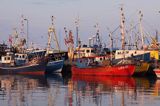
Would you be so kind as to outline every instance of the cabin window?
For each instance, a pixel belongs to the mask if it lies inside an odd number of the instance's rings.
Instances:
[[[21,55],[18,57],[21,58]]]
[[[86,53],[89,53],[90,51],[91,50],[86,50]]]
[[[3,59],[6,60],[6,57]]]
[[[105,57],[102,58],[105,60]]]
[[[91,53],[94,53],[94,50],[91,50]]]
[[[137,53],[135,50],[135,55]]]
[[[25,55],[22,55],[22,58],[25,58]]]
[[[118,54],[121,54],[121,52],[118,52]]]
[[[7,60],[10,60],[10,57],[8,57]]]
[[[102,60],[102,58],[99,59]]]
[[[18,58],[18,55],[15,55],[16,58]]]

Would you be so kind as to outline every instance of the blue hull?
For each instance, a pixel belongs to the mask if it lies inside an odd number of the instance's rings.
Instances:
[[[60,73],[62,70],[64,64],[64,60],[60,60],[56,61],[47,62],[49,63],[47,64],[45,72],[48,74],[51,73]]]
[[[45,64],[36,64],[34,65],[28,65],[24,66],[10,67],[0,67],[0,74],[30,74],[35,75],[33,74],[37,75],[35,74],[41,74],[42,75],[46,72],[44,71],[46,66]]]

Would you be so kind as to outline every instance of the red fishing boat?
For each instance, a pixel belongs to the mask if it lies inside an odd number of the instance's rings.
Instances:
[[[106,60],[106,58],[104,58],[100,57],[102,58],[98,61],[95,61],[96,58],[82,58],[77,60],[75,65],[73,66],[72,67],[72,74],[79,75],[102,75],[100,76],[104,75],[117,76],[132,76],[135,70],[135,66],[136,65],[127,63],[123,64],[125,63],[117,64],[112,64],[111,65],[110,60]]]
[[[118,63],[114,63],[113,65],[113,59],[111,62],[108,58],[104,58],[105,56],[103,57],[102,55],[99,60],[95,59],[98,57],[94,56],[96,57],[90,57],[92,58],[86,57],[88,58],[83,58],[77,59],[75,63],[77,63],[73,66],[72,67],[72,74],[75,75],[99,75],[103,76],[101,75],[117,76],[132,76],[135,70],[135,65],[131,63],[133,62],[131,61],[126,61],[124,64],[124,61]]]
[[[72,74],[75,75],[73,74],[80,75],[104,75],[119,76],[132,76],[134,72],[135,68],[135,65],[130,64],[126,65],[127,64],[123,65],[109,66],[102,66],[92,67],[80,68],[76,66],[73,66],[72,69]]]

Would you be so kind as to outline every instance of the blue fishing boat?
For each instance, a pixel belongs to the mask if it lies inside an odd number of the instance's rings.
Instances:
[[[45,70],[44,72],[47,62],[47,61],[43,53],[42,52],[44,51],[34,51],[30,53],[19,53],[7,52],[6,55],[5,55],[1,57],[0,66],[0,74],[30,74],[41,75],[45,73]],[[38,55],[38,53],[42,53],[42,55]],[[45,51],[44,52],[45,54]]]
[[[54,18],[53,20],[54,17],[52,15],[51,20],[52,18],[52,23],[51,27],[48,28],[48,40],[46,52],[46,56],[48,60],[45,71],[46,74],[59,73],[61,72],[64,64],[64,61],[66,57],[67,52],[61,51],[60,48],[56,33],[56,32],[55,28],[56,29],[53,23],[55,22],[53,22]],[[52,41],[56,44],[55,45],[53,45],[57,47],[54,47],[54,50],[51,46],[51,42],[53,38],[54,40]]]

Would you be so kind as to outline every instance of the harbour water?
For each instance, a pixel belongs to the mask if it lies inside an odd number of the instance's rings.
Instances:
[[[47,47],[48,36],[48,32],[47,32],[51,25],[55,25],[57,36],[60,48],[67,51],[68,49],[64,42],[65,36],[64,26],[69,30],[73,30],[74,40],[78,34],[82,43],[87,44],[90,37],[94,37],[96,33],[100,31],[100,38],[107,48],[110,48],[110,39],[108,35],[113,31],[116,41],[113,42],[115,47],[121,47],[121,32],[116,28],[120,26],[120,8],[123,7],[125,16],[126,22],[126,36],[130,35],[130,31],[135,24],[136,26],[133,32],[137,32],[132,35],[140,35],[139,28],[138,14],[142,12],[141,17],[144,14],[143,20],[141,18],[144,34],[149,36],[144,43],[148,45],[148,41],[151,41],[150,36],[154,37],[156,31],[160,27],[159,20],[160,11],[159,7],[160,1],[156,0],[152,1],[140,0],[128,1],[130,0],[118,0],[120,1],[112,0],[13,0],[15,1],[7,0],[1,0],[0,7],[0,11],[1,15],[0,20],[0,44],[4,43],[8,45],[12,45],[14,38],[11,33],[14,33],[15,37],[25,37],[29,43],[28,46],[42,49]],[[153,77],[125,77],[99,76],[74,76],[66,71],[65,75],[60,74],[48,75],[10,75],[0,75],[0,106],[159,106],[160,102],[160,79]],[[75,25],[76,21],[78,21],[80,25]],[[80,29],[76,31],[76,26]]]
[[[0,106],[152,106],[159,106],[160,102],[160,80],[155,78],[146,78],[124,77],[112,77],[106,76],[102,77],[88,76],[75,76],[67,75],[64,76],[60,74],[56,74],[47,76],[15,75],[0,75]]]

